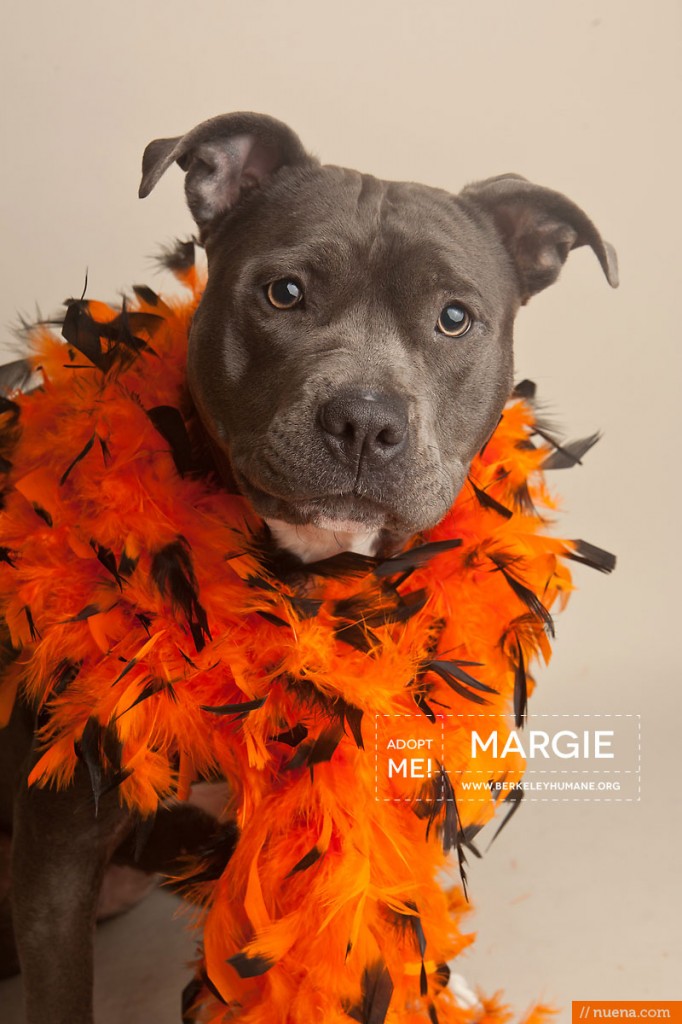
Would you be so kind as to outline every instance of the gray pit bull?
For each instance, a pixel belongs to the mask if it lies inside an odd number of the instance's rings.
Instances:
[[[210,119],[179,138],[154,140],[145,150],[140,196],[146,197],[173,162],[184,170],[187,200],[208,258],[208,283],[191,328],[188,369],[190,391],[218,467],[231,487],[234,483],[268,525],[275,543],[303,563],[348,550],[368,554],[398,550],[410,536],[437,523],[445,515],[465,480],[471,460],[493,432],[512,387],[514,318],[521,304],[556,280],[571,249],[589,244],[612,287],[617,285],[616,255],[584,213],[566,197],[511,173],[470,185],[457,195],[419,184],[387,181],[341,167],[320,165],[290,128],[269,116],[235,113]],[[132,819],[109,793],[95,817],[89,781],[79,774],[68,791],[28,790],[34,723],[30,709],[19,706],[0,740],[0,829],[12,837],[12,887],[0,910],[0,938],[6,973],[20,966],[24,975],[28,1024],[92,1024],[92,936],[102,881],[111,859],[149,872],[170,870],[177,856],[219,839],[229,848],[237,832],[197,805],[164,809],[136,860]]]

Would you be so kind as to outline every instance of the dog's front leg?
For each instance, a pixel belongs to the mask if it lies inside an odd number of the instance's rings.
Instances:
[[[16,799],[14,825],[12,868],[12,892],[15,933],[24,983],[28,1024],[93,1024],[93,940],[97,900],[104,870],[113,850],[121,841],[130,825],[130,814],[119,807],[116,794],[110,793],[101,799],[96,815],[87,772],[78,770],[73,786],[60,792],[21,785]]]

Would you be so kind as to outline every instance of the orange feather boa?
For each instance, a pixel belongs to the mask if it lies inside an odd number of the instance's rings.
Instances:
[[[551,607],[563,604],[572,587],[566,557],[599,564],[595,548],[549,536],[539,510],[554,508],[541,471],[556,449],[532,442],[536,425],[531,401],[512,398],[494,435],[473,464],[469,481],[443,521],[391,560],[349,555],[291,572],[278,558],[246,503],[192,464],[194,421],[184,386],[187,334],[203,283],[190,258],[177,273],[192,292],[188,300],[161,299],[146,288],[122,311],[91,300],[70,302],[63,328],[66,345],[45,327],[33,330],[33,365],[42,373],[42,388],[2,399],[7,480],[0,522],[0,609],[18,655],[0,689],[0,711],[6,716],[18,691],[40,711],[39,756],[29,780],[36,785],[69,786],[79,759],[88,764],[95,794],[115,786],[122,802],[147,817],[169,796],[184,799],[197,776],[225,775],[232,787],[231,814],[241,829],[236,851],[225,865],[215,850],[186,873],[190,895],[200,904],[204,956],[185,998],[187,1019],[248,1024],[479,1022],[508,1019],[495,1000],[464,1010],[448,991],[448,964],[472,939],[460,930],[466,900],[461,886],[439,884],[454,849],[463,875],[464,851],[503,801],[493,788],[462,798],[466,778],[521,780],[524,762],[507,758],[504,769],[487,754],[472,767],[469,734],[482,707],[504,735],[524,716],[529,662],[550,657]],[[407,736],[439,740],[430,779],[392,777],[377,768],[379,729],[396,720]]]

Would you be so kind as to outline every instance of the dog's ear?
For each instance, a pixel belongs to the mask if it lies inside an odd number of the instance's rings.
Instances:
[[[306,153],[297,135],[285,124],[269,116],[245,112],[240,112],[215,117],[200,124],[184,135],[174,138],[153,140],[145,149],[142,162],[142,179],[139,190],[140,199],[147,196],[170,165],[175,161],[186,172],[185,191],[189,208],[203,235],[207,234],[216,217],[234,207],[246,191],[258,187],[281,166],[315,163],[315,159]]]
[[[616,288],[618,284],[617,256],[613,247],[603,240],[595,226],[579,207],[562,194],[531,183],[521,176],[509,174],[495,177],[467,186],[459,196],[489,213],[516,268],[520,286],[522,304],[555,281],[570,251],[582,245],[589,245],[595,253],[610,285]]]

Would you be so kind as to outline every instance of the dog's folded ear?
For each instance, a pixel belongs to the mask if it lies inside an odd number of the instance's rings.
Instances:
[[[282,166],[311,164],[316,161],[306,153],[298,136],[285,124],[269,116],[246,112],[238,112],[215,117],[201,123],[183,136],[152,141],[145,149],[142,162],[142,179],[139,190],[140,199],[148,195],[171,164],[176,161],[186,173],[185,188],[188,206],[204,237],[216,218],[234,207],[245,192],[257,187]]]
[[[562,194],[534,184],[519,175],[509,174],[495,177],[467,186],[460,194],[460,199],[474,204],[491,215],[500,236],[516,267],[520,287],[522,303],[555,281],[570,251],[582,245],[589,245],[595,253],[610,285],[616,288],[618,284],[617,256],[613,247],[603,240],[595,225],[578,206]]]

